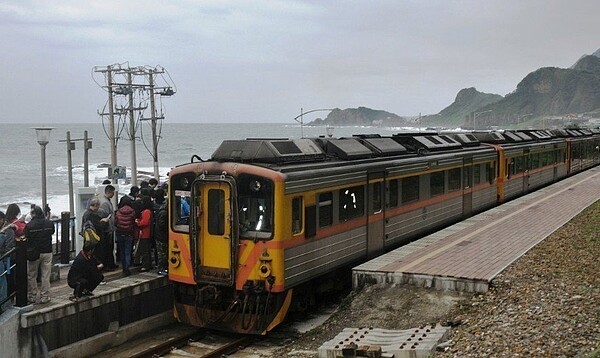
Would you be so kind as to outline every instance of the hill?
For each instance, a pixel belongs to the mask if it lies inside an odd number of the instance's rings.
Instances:
[[[337,108],[331,111],[325,119],[319,118],[307,124],[316,126],[320,125],[345,126],[388,126],[407,125],[408,121],[407,119],[396,114],[381,110],[376,110],[364,107],[359,107],[357,108],[349,108],[344,110]]]
[[[423,122],[426,124],[435,124],[440,123],[448,127],[457,127],[462,125],[465,121],[465,117],[485,106],[499,101],[503,98],[501,95],[495,94],[484,93],[477,91],[473,86],[459,91],[453,103],[439,112],[438,116],[430,116],[424,117]]]
[[[552,67],[541,68],[527,75],[517,86],[516,90],[506,96],[500,101],[481,107],[476,111],[491,111],[489,116],[486,116],[485,124],[503,125],[516,123],[517,119],[524,115],[530,115],[534,117],[547,116],[563,116],[569,114],[592,112],[600,110],[600,58],[592,55],[581,58],[573,68],[567,69]]]

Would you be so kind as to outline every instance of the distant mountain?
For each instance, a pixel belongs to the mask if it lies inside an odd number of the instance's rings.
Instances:
[[[517,118],[524,115],[541,116],[559,116],[570,114],[593,112],[600,110],[600,59],[596,56],[590,55],[581,58],[572,69],[564,69],[553,67],[541,68],[527,75],[517,86],[515,91],[507,95],[500,101],[481,107],[477,111],[484,111],[491,110],[490,115],[486,117],[487,124],[502,125],[516,123]]]
[[[349,108],[344,110],[337,108],[331,111],[328,116],[324,119],[319,118],[307,124],[316,126],[321,125],[354,126],[386,126],[405,125],[409,122],[403,117],[401,117],[396,114],[381,110],[375,110],[364,107],[359,107],[357,108]]]
[[[502,100],[503,96],[496,94],[482,93],[471,87],[459,91],[453,103],[439,112],[439,114],[435,116],[430,116],[424,117],[423,122],[426,124],[443,123],[444,126],[453,127],[461,126],[465,121],[465,117],[485,106]]]

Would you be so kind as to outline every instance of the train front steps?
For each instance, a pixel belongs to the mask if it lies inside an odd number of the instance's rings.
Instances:
[[[94,292],[94,296],[75,303],[68,299],[72,292],[64,280],[59,284],[53,284],[50,293],[51,303],[30,305],[21,308],[11,307],[0,316],[0,345],[2,349],[2,356],[23,358],[44,356],[57,357],[86,357],[119,344],[139,334],[173,322],[172,307],[172,288],[167,278],[158,276],[154,273],[141,273],[122,278],[118,275],[107,275],[107,284],[99,286]]]

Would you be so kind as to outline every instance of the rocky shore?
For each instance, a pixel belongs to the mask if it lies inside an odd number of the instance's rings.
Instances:
[[[405,329],[436,322],[453,326],[452,332],[443,352],[436,352],[433,357],[600,357],[600,202],[597,202],[528,252],[497,277],[487,293],[478,295],[443,292],[407,286],[397,287],[368,287],[349,296],[323,325],[301,336],[277,352],[278,357],[317,357],[317,349],[324,342],[332,338],[345,327],[373,327],[393,329]]]

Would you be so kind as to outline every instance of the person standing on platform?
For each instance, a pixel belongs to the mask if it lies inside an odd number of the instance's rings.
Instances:
[[[14,224],[15,225],[14,229],[16,237],[22,237],[24,229],[27,223],[21,219],[21,212],[19,207],[16,203],[12,203],[8,205],[6,213],[6,222],[10,224]],[[31,211],[35,206],[36,205],[31,205]]]
[[[67,282],[70,287],[74,289],[73,295],[69,299],[74,302],[77,302],[83,296],[92,296],[95,288],[105,279],[101,271],[103,265],[96,260],[93,254],[94,252],[95,245],[88,243],[86,243],[83,248],[74,260],[68,273]]]
[[[98,232],[102,237],[102,239],[96,248],[96,256],[104,266],[104,270],[109,271],[114,271],[117,267],[114,258],[114,233],[115,229],[114,222],[114,207],[112,203],[112,199],[115,193],[115,187],[112,185],[106,185],[104,192],[104,196],[99,199],[100,203],[100,207],[98,211],[100,218],[108,218],[108,224],[105,228],[104,232]]]
[[[157,179],[156,178],[152,178],[148,180],[148,187],[152,190],[156,190],[157,187],[159,183]]]
[[[162,276],[167,275],[168,264],[167,260],[168,242],[168,211],[164,194],[164,190],[159,188],[155,192],[154,230],[153,231],[154,238],[156,243],[158,260],[157,258],[158,274]]]
[[[133,238],[134,232],[136,227],[135,222],[136,217],[135,212],[132,206],[132,202],[125,195],[120,201],[118,208],[115,214],[115,223],[117,246],[117,251],[120,255],[120,259],[124,276],[129,276],[132,256]]]
[[[141,217],[135,221],[136,223],[136,228],[139,232],[139,246],[138,250],[141,256],[143,267],[139,270],[142,272],[148,271],[152,269],[150,250],[151,246],[151,234],[152,212],[153,205],[150,197],[145,195],[142,199],[142,209]]]
[[[50,274],[52,263],[52,236],[55,231],[55,227],[53,223],[44,217],[43,211],[39,206],[35,206],[32,210],[32,220],[26,226],[24,230],[24,234],[27,240],[28,262],[28,298],[30,303],[35,303],[38,292],[37,280],[38,272],[38,267],[41,267],[41,284],[40,303],[46,303],[50,301],[49,293],[50,285]]]
[[[0,276],[0,302],[1,302],[12,293],[12,290],[15,284],[9,285],[10,281],[14,281],[14,274],[10,273],[10,266],[15,262],[13,261],[15,254],[8,256],[0,261],[0,275],[6,271],[6,274]],[[0,211],[0,257],[2,256],[15,247],[15,241],[14,224],[6,223],[4,212]],[[10,305],[6,304],[5,306],[0,308],[0,312],[2,312],[4,308]]]

